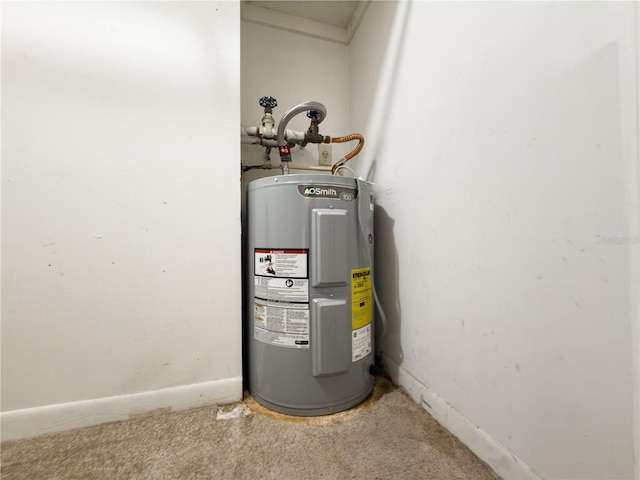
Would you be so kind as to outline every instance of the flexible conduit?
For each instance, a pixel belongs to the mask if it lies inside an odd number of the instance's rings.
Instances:
[[[344,165],[346,162],[358,154],[362,149],[364,145],[364,138],[360,133],[356,133],[342,137],[334,137],[331,139],[332,143],[344,143],[349,142],[354,140],[358,140],[359,142],[355,149],[346,155],[335,164],[333,166],[331,171],[334,175],[340,166]]]

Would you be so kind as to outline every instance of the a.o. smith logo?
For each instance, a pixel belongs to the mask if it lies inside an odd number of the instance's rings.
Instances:
[[[319,198],[334,198],[349,201],[353,201],[357,196],[357,189],[353,188],[343,187],[328,185],[298,185],[298,189],[300,194],[306,197]]]
[[[303,195],[307,196],[337,197],[337,192],[334,188],[328,187],[324,187],[306,186]]]

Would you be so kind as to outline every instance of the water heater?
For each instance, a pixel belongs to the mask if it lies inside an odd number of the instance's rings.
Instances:
[[[370,372],[374,357],[373,290],[372,280],[373,236],[373,203],[372,184],[356,179],[323,174],[269,176],[252,182],[248,185],[248,237],[246,321],[249,390],[258,402],[278,412],[303,416],[323,415],[348,409],[365,399],[373,389],[373,378]]]

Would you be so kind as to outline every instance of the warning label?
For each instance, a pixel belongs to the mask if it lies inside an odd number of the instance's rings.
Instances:
[[[308,254],[308,249],[281,250],[267,249],[254,249],[254,274],[260,276],[286,278],[308,278],[307,262]]]
[[[352,331],[352,361],[354,362],[361,359],[369,354],[372,350],[371,333],[371,324],[370,324],[362,328]]]
[[[290,302],[309,302],[309,279],[275,278],[263,277],[256,275],[254,278],[254,296],[261,299],[266,300]]]
[[[254,338],[262,343],[292,348],[309,348],[309,325],[310,321],[309,304],[308,249],[254,249]]]
[[[262,300],[285,302],[309,302],[308,257],[308,249],[300,249],[278,250],[272,249],[254,249],[254,296]]]
[[[365,268],[352,270],[352,330],[357,330],[371,323],[373,311],[371,276],[371,268]]]
[[[254,338],[259,341],[269,344],[293,348],[309,348],[309,313],[308,304],[282,304],[266,303],[254,301]]]

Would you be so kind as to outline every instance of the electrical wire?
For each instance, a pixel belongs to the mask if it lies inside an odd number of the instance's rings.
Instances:
[[[339,165],[338,167],[333,174],[333,175],[337,175],[339,171],[343,169],[347,170],[353,174],[354,178],[358,178],[358,176],[357,172],[353,169],[345,165]]]

